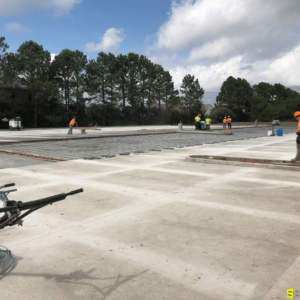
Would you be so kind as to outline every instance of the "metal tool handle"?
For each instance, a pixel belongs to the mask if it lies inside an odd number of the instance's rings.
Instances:
[[[0,189],[9,187],[14,186],[15,186],[15,183],[10,183],[2,186],[0,186]]]
[[[64,193],[45,198],[37,200],[24,203],[17,203],[16,205],[8,207],[2,208],[0,209],[0,213],[2,212],[6,212],[11,210],[18,209],[21,211],[38,207],[43,206],[56,202],[63,200],[68,196],[83,192],[83,190],[82,188],[70,192],[66,194]]]
[[[82,190],[84,189],[80,189],[69,192],[68,194],[66,194],[64,193],[49,197],[37,200],[24,203],[20,203],[19,206],[20,210],[23,211],[21,210],[31,209],[39,206],[43,206],[49,204],[63,200],[67,197],[67,196],[76,194],[84,191]]]

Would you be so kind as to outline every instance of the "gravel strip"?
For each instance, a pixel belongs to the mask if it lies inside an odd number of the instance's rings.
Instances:
[[[17,156],[2,154],[0,152],[0,169],[13,168],[28,166],[33,165],[44,164],[48,163],[52,164],[55,162],[49,162],[31,158],[25,157]],[[1,186],[1,181],[0,184]]]
[[[146,151],[159,151],[162,149],[169,149],[196,146],[204,144],[212,144],[229,141],[249,139],[267,136],[267,131],[271,131],[271,127],[249,128],[233,130],[233,135],[208,135],[188,133],[178,133],[162,135],[129,136],[125,137],[110,137],[103,139],[74,140],[62,141],[55,141],[38,143],[3,145],[0,148],[6,150],[18,151],[26,153],[68,159],[96,159],[102,157],[112,157],[119,154],[124,155],[131,153],[142,153]],[[291,133],[295,133],[296,127],[284,127],[284,134]],[[24,165],[30,165],[25,163],[26,160],[38,163],[44,163],[38,160],[18,157],[20,160],[24,160]],[[7,160],[11,160],[13,156],[3,155],[7,157]]]

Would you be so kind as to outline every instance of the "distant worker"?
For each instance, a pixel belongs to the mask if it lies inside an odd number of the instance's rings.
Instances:
[[[201,128],[201,123],[200,125],[201,118],[201,114],[199,114],[199,115],[195,117],[195,130],[200,130]]]
[[[232,120],[229,115],[227,119],[228,127],[228,128],[232,128],[231,127]]]
[[[68,134],[72,134],[72,130],[75,125],[76,123],[77,125],[76,120],[76,118],[75,117],[70,121]]]
[[[223,120],[223,128],[226,129],[227,119],[226,115]]]
[[[211,120],[208,116],[205,121],[206,121],[206,130],[210,130]]]
[[[296,111],[294,115],[295,119],[298,121],[297,134],[296,132],[297,136],[296,141],[297,153],[295,158],[290,161],[292,162],[296,162],[300,161],[300,111]]]

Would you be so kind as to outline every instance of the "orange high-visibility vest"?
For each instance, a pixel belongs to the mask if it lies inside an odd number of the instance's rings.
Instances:
[[[223,123],[227,123],[227,119],[223,119]]]
[[[298,122],[297,132],[300,132],[300,119]]]
[[[76,121],[75,120],[71,120],[70,125],[73,126],[75,125]]]
[[[231,118],[227,118],[227,123],[231,123],[232,121],[232,119]]]

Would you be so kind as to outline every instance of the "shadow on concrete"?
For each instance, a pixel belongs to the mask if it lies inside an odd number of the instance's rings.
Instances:
[[[23,260],[23,257],[14,256],[13,254],[12,258],[13,256],[13,261],[12,265],[5,273],[0,276],[0,280],[4,277],[5,277],[14,270],[17,266],[19,261]]]
[[[94,268],[87,271],[80,270],[67,274],[53,274],[31,273],[22,273],[12,272],[16,267],[18,265],[18,261],[24,259],[21,257],[15,257],[14,264],[10,270],[9,270],[2,276],[0,278],[13,276],[28,277],[38,277],[50,280],[53,279],[58,283],[63,283],[79,285],[88,286],[92,287],[96,292],[101,293],[102,297],[101,300],[105,300],[116,290],[122,285],[147,272],[149,270],[145,270],[133,275],[122,275],[120,274],[116,276],[103,278],[95,277],[91,275],[96,269]],[[85,280],[112,281],[114,282],[112,284],[108,284],[103,287],[99,287],[95,284],[83,282],[81,282]]]

